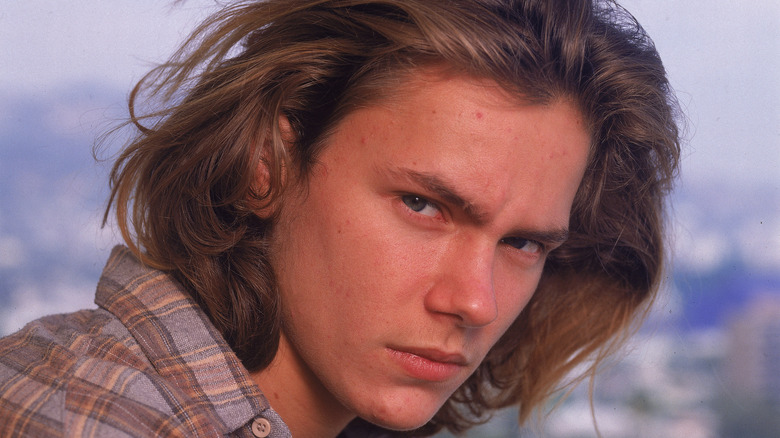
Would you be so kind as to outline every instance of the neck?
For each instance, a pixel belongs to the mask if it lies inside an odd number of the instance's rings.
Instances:
[[[293,437],[336,437],[355,416],[341,405],[322,384],[294,350],[282,333],[278,352],[272,362],[267,368],[250,374],[254,381],[264,393],[271,406],[287,424]]]

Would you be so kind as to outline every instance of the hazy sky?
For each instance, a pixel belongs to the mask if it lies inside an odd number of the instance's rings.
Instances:
[[[166,0],[80,0],[68,2],[45,0],[28,0],[22,1],[0,0],[4,4],[0,10],[0,72],[4,89],[11,84],[22,91],[43,92],[49,88],[68,84],[73,81],[94,81],[127,89],[154,63],[162,61],[176,48],[178,44],[214,6],[214,1],[190,0],[176,6]]]
[[[690,142],[684,163],[685,176],[699,181],[764,183],[780,190],[780,57],[780,2],[773,0],[742,2],[726,0],[632,0],[622,2],[640,21],[653,38],[666,65],[673,85],[689,118]]]
[[[685,153],[684,178],[694,184],[717,182],[780,187],[780,49],[780,2],[773,0],[738,2],[730,0],[632,0],[622,2],[639,20],[653,37],[669,71],[672,83],[689,118],[688,131],[690,141]],[[45,94],[73,83],[96,82],[126,92],[152,63],[162,61],[207,12],[215,7],[215,1],[189,0],[175,7],[163,0],[86,0],[70,2],[43,0],[3,1],[0,13],[0,92]]]

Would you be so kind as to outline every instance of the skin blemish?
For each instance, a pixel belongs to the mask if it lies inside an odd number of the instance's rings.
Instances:
[[[476,112],[475,116],[477,120],[478,119],[482,119],[484,115],[483,114],[482,112]]]
[[[560,150],[558,151],[552,151],[549,155],[548,159],[554,159],[567,156],[568,154],[569,153],[565,150]]]

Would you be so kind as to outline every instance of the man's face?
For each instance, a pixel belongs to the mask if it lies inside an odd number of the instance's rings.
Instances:
[[[531,298],[542,272],[546,253],[562,243],[569,221],[570,208],[586,164],[589,141],[580,113],[564,101],[545,106],[523,105],[509,100],[494,83],[459,77],[445,79],[424,75],[410,82],[392,98],[353,112],[338,125],[312,170],[307,189],[285,202],[271,247],[284,309],[283,350],[274,366],[300,373],[309,390],[352,414],[389,428],[406,429],[423,425],[470,375]]]

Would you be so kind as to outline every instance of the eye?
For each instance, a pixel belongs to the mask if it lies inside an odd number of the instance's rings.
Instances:
[[[422,215],[433,217],[439,214],[439,208],[434,204],[426,199],[416,195],[405,195],[401,197],[402,202],[411,210]]]
[[[536,255],[540,254],[544,251],[544,247],[541,243],[531,240],[518,237],[509,237],[501,239],[501,243],[509,245],[518,250],[526,253],[530,255]]]

